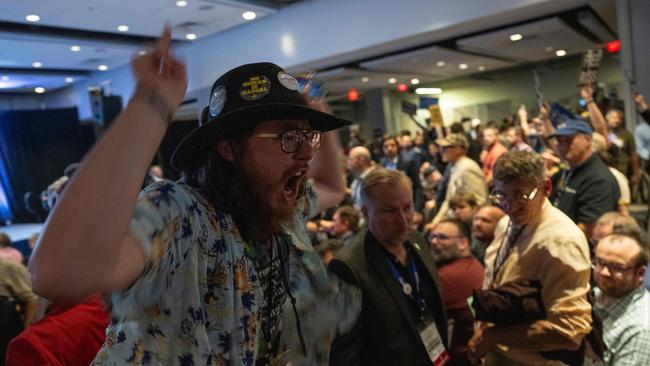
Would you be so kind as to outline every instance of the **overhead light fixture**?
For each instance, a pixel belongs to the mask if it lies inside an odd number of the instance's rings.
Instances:
[[[445,61],[438,61],[436,65],[439,67],[441,67],[445,66]]]
[[[185,35],[185,38],[189,40],[195,40],[197,39],[197,35],[193,33],[189,33]]]
[[[183,0],[180,0],[176,1],[176,6],[179,7],[184,7],[188,5],[187,1]]]
[[[81,47],[77,45],[74,45],[70,47],[70,50],[73,52],[79,52],[81,49]]]
[[[484,71],[486,69],[485,66],[478,66],[478,71]]]
[[[141,55],[146,55],[147,53],[147,51],[146,50],[142,50],[138,52],[138,55],[143,56]]]
[[[412,85],[416,85],[420,83],[420,80],[416,78],[412,78],[414,79],[410,79],[412,80],[410,81]]]
[[[396,83],[397,79],[396,81],[396,78],[392,77],[388,79],[388,83],[392,84]]]
[[[468,68],[468,65],[464,63],[461,64],[460,65],[459,63],[458,68],[463,70]]]
[[[35,92],[39,94],[45,93],[46,89],[42,87],[37,87],[34,89],[34,93]]]
[[[70,83],[74,82],[74,78],[72,77],[66,77],[65,80],[66,83]]]
[[[102,71],[106,71],[108,70],[108,66],[106,65],[102,65],[104,64],[98,66],[98,70]]]
[[[43,66],[44,65],[40,62],[33,62],[32,65],[34,68],[39,68]]]
[[[416,94],[421,95],[435,95],[443,93],[441,88],[417,88],[415,91]]]
[[[123,32],[127,32],[129,31],[129,27],[126,25],[119,25],[117,28],[118,31]]]
[[[561,57],[562,57],[567,55],[567,51],[562,49],[555,51],[556,56]]]
[[[0,77],[0,80],[3,81],[7,81],[11,78],[8,76],[4,75]]]
[[[26,20],[30,22],[36,22],[40,21],[40,16],[35,14],[30,14],[25,17]]]
[[[362,77],[361,80],[364,84],[365,83],[369,81],[369,77]]]
[[[514,42],[518,41],[524,38],[523,37],[521,34],[513,34],[511,35],[510,36],[510,40]]]
[[[252,11],[247,11],[243,13],[242,14],[243,19],[248,20],[252,20],[256,18],[256,13]]]

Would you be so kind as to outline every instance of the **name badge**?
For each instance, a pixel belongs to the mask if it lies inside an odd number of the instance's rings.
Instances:
[[[445,348],[440,335],[437,329],[435,322],[431,322],[420,331],[420,338],[434,366],[442,366],[447,364],[449,360],[449,356]]]

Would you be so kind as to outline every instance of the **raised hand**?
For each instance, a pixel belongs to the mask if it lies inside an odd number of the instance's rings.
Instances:
[[[593,87],[589,84],[585,84],[580,87],[580,95],[583,100],[588,103],[589,102],[593,101]]]
[[[648,106],[645,100],[643,95],[639,93],[636,93],[634,96],[634,100],[636,103],[638,107],[641,112],[648,110]]]
[[[174,110],[180,105],[185,94],[187,86],[187,79],[185,65],[170,53],[171,43],[171,29],[167,24],[161,36],[157,42],[153,51],[138,57],[132,61],[132,68],[136,82],[140,86],[146,87],[154,91]]]

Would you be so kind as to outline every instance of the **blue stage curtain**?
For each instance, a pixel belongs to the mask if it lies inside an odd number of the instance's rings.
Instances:
[[[23,197],[26,192],[33,192],[38,194],[56,179],[63,175],[63,171],[68,164],[80,161],[95,141],[93,125],[80,125],[76,107],[66,109],[33,110],[25,111],[0,111],[0,220],[18,222],[34,222],[34,218],[24,207]]]

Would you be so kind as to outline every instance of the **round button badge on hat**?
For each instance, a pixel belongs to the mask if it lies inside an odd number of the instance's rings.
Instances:
[[[280,83],[282,85],[289,90],[290,90],[294,91],[298,89],[298,82],[296,78],[289,74],[285,72],[279,72],[277,76]]]
[[[225,105],[226,99],[226,88],[222,85],[218,85],[214,90],[211,96],[209,105],[209,109],[211,116],[215,117],[219,115],[223,109]]]

